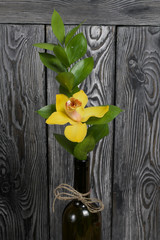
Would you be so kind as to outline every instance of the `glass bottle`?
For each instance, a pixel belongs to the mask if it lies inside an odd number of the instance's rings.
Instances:
[[[76,200],[72,200],[66,207],[63,212],[62,219],[62,240],[101,240],[101,216],[100,212],[96,213],[90,213],[85,205],[80,201]],[[85,161],[74,159],[74,187],[77,191],[81,193],[85,193],[89,192],[90,188],[89,167],[89,159],[85,160]]]

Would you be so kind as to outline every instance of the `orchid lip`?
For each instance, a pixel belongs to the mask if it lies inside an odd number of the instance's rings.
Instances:
[[[79,101],[79,100],[72,97],[66,102],[65,107],[65,111],[68,116],[73,120],[77,122],[80,122],[82,118],[81,119],[81,115],[75,110],[83,104]]]

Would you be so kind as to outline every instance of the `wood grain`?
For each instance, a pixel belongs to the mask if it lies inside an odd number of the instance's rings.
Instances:
[[[117,240],[121,239],[126,240],[158,240],[160,235],[159,225],[160,223],[160,203],[159,199],[160,167],[160,82],[160,47],[159,43],[160,37],[160,27],[118,27],[117,58],[117,69],[116,92],[117,104],[126,111],[117,118],[116,122],[115,137],[115,151],[114,174],[113,201],[114,205],[113,212],[113,239]]]
[[[86,92],[89,97],[89,101],[88,106],[93,106],[109,104],[113,104],[114,98],[114,78],[115,66],[114,62],[115,54],[115,27],[98,26],[88,27],[81,27],[80,31],[83,32],[87,39],[88,45],[87,56],[93,56],[95,61],[94,70],[81,86],[82,89]],[[91,155],[91,180],[92,196],[102,199],[105,205],[105,209],[103,213],[103,239],[111,239],[111,192],[112,170],[112,157],[113,135],[113,127],[111,123],[110,128],[110,135],[102,141],[99,144]],[[53,189],[62,182],[73,185],[73,157],[60,147],[53,137],[53,132],[63,132],[62,127],[49,126],[49,141],[48,148],[49,146],[50,180],[50,207],[51,211],[50,213],[51,219],[50,223],[51,233],[51,239],[61,240],[61,222],[62,212],[66,203],[58,202],[57,200],[55,213],[53,214],[51,209],[54,196],[53,195]],[[58,85],[55,79],[55,74],[48,70],[47,76],[48,82],[48,103],[55,103],[55,94],[58,93]],[[52,27],[47,27],[47,42],[55,42],[51,28]],[[71,26],[66,28],[68,32]]]
[[[46,147],[46,134],[44,121],[39,117],[35,111],[45,104],[45,91],[44,68],[40,62],[39,57],[32,44],[40,41],[44,41],[44,27],[40,26],[0,25],[0,35],[4,37],[0,39],[0,49],[1,53],[0,64],[0,239],[5,240],[48,240],[48,224],[47,170]]]
[[[81,86],[85,91],[89,97],[88,106],[95,106],[102,105],[113,104],[114,100],[115,66],[115,27],[97,26],[90,27],[84,27],[83,30],[85,36],[86,36],[88,44],[88,56],[93,56],[94,60],[94,69],[86,81]],[[105,209],[102,213],[102,239],[111,239],[111,215],[112,201],[111,196],[112,186],[112,160],[113,138],[113,126],[114,125],[110,124],[110,135],[100,141],[95,150],[90,154],[91,160],[91,186],[92,192],[91,196],[101,199],[105,205]]]
[[[51,20],[51,16],[54,9],[56,9],[62,16],[64,20],[65,24],[76,24],[81,22],[85,19],[87,19],[86,24],[91,25],[105,24],[106,25],[157,25],[160,19],[159,13],[160,11],[160,2],[151,0],[140,0],[142,1],[134,0],[117,0],[119,1],[111,0],[101,0],[97,1],[93,0],[87,1],[83,0],[79,1],[75,0],[70,1],[68,0],[53,0],[55,1],[47,0],[48,1],[40,0],[36,1],[32,0],[24,1],[7,0],[3,1],[0,1],[0,23],[23,23],[46,24],[50,24]]]

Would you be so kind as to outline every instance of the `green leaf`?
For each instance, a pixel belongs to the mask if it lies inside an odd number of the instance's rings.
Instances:
[[[38,110],[37,113],[42,117],[46,119],[54,112],[56,111],[56,105],[55,104],[52,104],[45,106]]]
[[[61,62],[64,66],[69,67],[70,66],[68,58],[66,53],[63,47],[59,46],[55,46],[53,50],[53,51],[56,56]]]
[[[88,57],[90,58],[86,58],[76,63],[71,70],[72,74],[73,73],[75,77],[75,82],[74,86],[76,86],[82,82],[91,72],[94,66],[94,61],[92,57]]]
[[[77,144],[77,143],[72,142],[67,139],[64,135],[56,134],[54,134],[54,135],[56,139],[62,147],[64,147],[69,153],[74,154],[74,149]]]
[[[49,50],[53,51],[53,48],[57,45],[50,43],[35,43],[37,44],[33,44],[33,46],[43,49]]]
[[[74,87],[72,91],[72,95],[75,93],[80,91],[80,90],[77,86],[75,87]]]
[[[98,124],[105,124],[110,122],[111,121],[120,114],[123,110],[116,106],[112,105],[109,106],[109,111],[101,118],[92,117],[88,119],[89,120],[85,123],[93,125]]]
[[[88,130],[87,135],[90,136],[94,137],[96,143],[101,139],[108,135],[109,133],[109,129],[108,124],[101,124],[99,125],[95,125],[88,128]]]
[[[52,30],[54,34],[61,44],[65,43],[64,42],[65,36],[65,30],[63,21],[61,17],[57,11],[55,9],[52,16],[51,24],[52,28]]]
[[[61,85],[60,85],[59,89],[59,93],[62,94],[63,94],[69,97],[69,99],[72,95],[66,88]]]
[[[80,27],[85,21],[85,20],[77,26],[75,28],[71,29],[72,30],[68,32],[65,38],[65,47],[68,43],[72,38],[77,31]]]
[[[61,72],[63,73],[59,73],[56,77],[57,80],[61,85],[62,86],[68,90],[70,92],[71,92],[74,84],[74,75],[72,73],[68,72]]]
[[[69,92],[67,89],[60,85],[59,90],[60,93],[65,95],[69,97],[69,98],[72,97],[73,94],[81,90],[77,87],[76,87],[71,91],[73,92]]]
[[[95,145],[95,141],[93,137],[91,136],[87,136],[84,140],[76,145],[74,149],[74,155],[77,159],[82,160],[86,160],[87,158],[87,154],[94,149]]]
[[[52,70],[56,72],[65,72],[66,70],[66,69],[61,63],[59,59],[53,55],[46,53],[40,53],[39,52],[40,58],[42,62],[46,67],[51,69]]]
[[[83,57],[87,50],[87,41],[83,34],[84,33],[79,33],[81,34],[77,34],[75,37],[74,36],[66,47],[66,51],[69,61],[70,64],[74,63],[76,61],[82,57]]]

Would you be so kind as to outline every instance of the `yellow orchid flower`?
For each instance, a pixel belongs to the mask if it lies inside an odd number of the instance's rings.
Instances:
[[[67,123],[69,123],[72,125],[66,126],[64,133],[65,137],[69,140],[73,142],[82,142],[85,137],[87,133],[87,125],[85,122],[91,117],[96,117],[100,118],[104,116],[104,115],[109,109],[109,105],[105,106],[89,107],[85,108],[86,105],[88,101],[88,97],[87,96],[82,89],[80,91],[76,93],[70,98],[63,94],[57,94],[56,97],[56,112],[52,113],[48,119],[46,121],[47,124],[56,124],[63,125]]]

